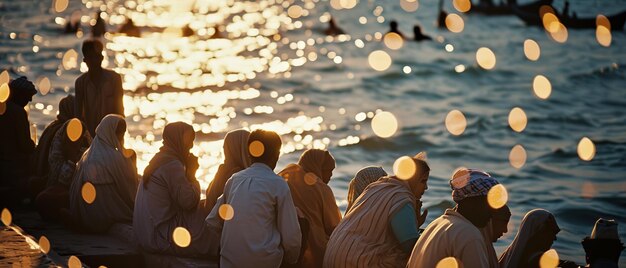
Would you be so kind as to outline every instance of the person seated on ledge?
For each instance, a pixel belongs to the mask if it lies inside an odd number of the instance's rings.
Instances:
[[[427,183],[429,176],[430,168],[420,153],[406,161],[413,161],[416,168],[415,173],[409,178],[405,180],[394,176],[383,177],[367,186],[364,191],[350,210],[331,234],[324,257],[324,267],[405,267],[410,253],[419,237],[418,229],[424,221],[427,215],[427,210],[420,214],[421,204],[420,199],[428,188]]]
[[[325,35],[334,36],[345,34],[345,33],[341,28],[336,25],[334,18],[331,17],[328,22],[328,28],[324,30],[324,33]]]
[[[136,167],[136,155],[134,151],[123,147],[126,123],[121,115],[111,114],[104,117],[96,130],[96,135],[90,147],[83,155],[77,165],[77,169],[70,188],[70,211],[73,219],[78,226],[88,231],[100,233],[105,232],[115,223],[131,223],[132,219],[135,196],[137,192],[138,179]]]
[[[287,181],[295,205],[302,213],[309,224],[309,229],[307,234],[303,234],[307,239],[307,243],[303,245],[304,249],[302,260],[298,263],[298,267],[322,267],[324,255],[329,238],[335,228],[341,220],[341,215],[336,203],[332,190],[328,185],[335,167],[335,160],[327,150],[313,149],[309,149],[302,154],[297,164],[290,164],[278,174]]]
[[[534,209],[527,213],[524,217],[522,221],[518,232],[510,246],[503,252],[498,261],[501,267],[519,268],[526,267],[539,267],[539,261],[544,252],[548,251],[556,239],[556,235],[560,230],[555,218],[549,211],[542,209]]]
[[[138,244],[143,250],[153,253],[163,253],[181,256],[217,256],[217,251],[219,244],[219,238],[211,233],[204,221],[208,213],[200,203],[201,188],[195,174],[199,166],[197,157],[190,153],[195,137],[195,133],[191,125],[181,122],[175,122],[167,124],[163,131],[163,144],[158,153],[154,156],[145,170],[137,192],[133,217],[133,230]],[[176,244],[175,230],[180,227],[186,229],[191,236],[190,245],[183,247]]]
[[[453,257],[465,267],[489,267],[488,251],[491,244],[487,245],[480,230],[487,225],[492,216],[492,210],[487,201],[487,195],[490,189],[500,183],[489,174],[480,170],[470,169],[461,169],[454,173],[450,183],[452,190],[452,198],[457,204],[456,208],[446,210],[443,215],[431,222],[424,231],[415,245],[407,266],[411,268],[422,267],[435,267],[443,258]]]
[[[0,116],[0,206],[6,206],[21,201],[27,192],[28,179],[31,173],[31,158],[35,148],[35,144],[31,138],[30,125],[25,107],[32,101],[32,96],[37,93],[33,83],[23,76],[16,79],[12,80],[7,84],[0,85]]]
[[[587,267],[594,268],[617,268],[621,252],[624,250],[624,246],[619,237],[618,232],[618,225],[616,221],[599,218],[596,222],[590,236],[584,238],[581,242],[585,251]]]
[[[414,25],[413,29],[414,35],[414,41],[418,41],[416,42],[427,40],[432,40],[432,38],[430,36],[426,35],[423,34],[420,26],[418,25]]]

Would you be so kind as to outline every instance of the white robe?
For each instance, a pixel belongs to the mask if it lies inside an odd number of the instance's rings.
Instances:
[[[299,255],[301,244],[301,234],[296,211],[288,186],[284,179],[274,173],[267,165],[260,163],[254,163],[248,168],[235,174],[227,181],[223,195],[219,197],[216,204],[206,220],[210,228],[215,228],[221,235],[220,267],[279,267],[284,259],[287,263],[295,263]],[[224,203],[231,206],[234,212],[232,219],[223,221],[220,217],[219,209]]]

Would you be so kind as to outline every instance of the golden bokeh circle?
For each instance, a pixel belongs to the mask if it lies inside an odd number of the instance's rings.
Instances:
[[[0,73],[0,84],[9,83],[10,81],[10,76],[7,70],[5,70]]]
[[[385,71],[391,66],[392,60],[388,53],[384,51],[380,50],[376,50],[376,51],[371,52],[368,57],[368,62],[371,67],[372,68],[377,71]]]
[[[67,137],[73,142],[77,141],[82,135],[83,131],[83,127],[81,122],[80,120],[76,118],[72,118],[69,122],[67,127],[66,130]]]
[[[310,186],[315,185],[318,179],[318,177],[313,173],[309,172],[305,174],[304,179],[305,183]]]
[[[596,27],[596,39],[598,43],[602,46],[606,47],[610,47],[612,40],[612,35],[610,30],[611,29],[604,26],[600,25]]]
[[[465,130],[467,126],[467,121],[464,115],[461,111],[457,110],[451,110],[447,115],[445,119],[445,125],[448,132],[452,134],[457,136],[462,134]]]
[[[509,126],[515,131],[517,132],[521,132],[526,128],[527,124],[527,118],[526,114],[523,109],[519,108],[520,107],[515,107],[510,111],[508,119]]]
[[[511,165],[515,168],[519,169],[525,165],[527,158],[527,154],[525,148],[521,145],[518,144],[513,147],[510,152],[509,157],[509,161]]]
[[[301,7],[297,5],[293,5],[288,8],[287,12],[290,18],[296,19],[302,16],[302,11],[303,11],[302,7]]]
[[[567,29],[563,24],[559,22],[557,30],[554,32],[549,32],[553,40],[559,43],[564,43],[567,41],[568,37],[568,33]]]
[[[4,103],[5,102],[9,99],[10,93],[10,88],[8,84],[9,83],[2,83],[0,86],[0,102]]]
[[[62,60],[62,65],[65,70],[69,70],[78,67],[78,54],[74,49],[70,49],[64,53]]]
[[[454,33],[459,33],[463,31],[464,27],[464,20],[459,15],[454,13],[451,13],[446,16],[445,20],[445,24],[448,30]]]
[[[48,94],[51,88],[51,83],[49,79],[50,78],[44,77],[40,79],[38,83],[38,88],[41,95],[45,95]]]
[[[67,9],[69,2],[68,0],[54,0],[53,3],[53,5],[55,12],[59,13],[64,11]]]
[[[395,161],[393,166],[393,170],[396,177],[403,180],[407,180],[412,178],[415,174],[417,170],[417,167],[414,160],[411,157],[407,156],[402,156]]]
[[[545,252],[544,252],[540,258],[539,265],[540,268],[555,268],[559,266],[559,264],[560,260],[557,252],[555,249],[551,249]]]
[[[453,173],[451,183],[453,187],[457,189],[462,188],[466,186],[470,179],[470,172],[468,168],[464,167],[458,167]]]
[[[471,7],[472,4],[470,0],[453,0],[453,4],[454,8],[460,12],[464,12],[463,13],[470,11]]]
[[[533,81],[533,91],[536,96],[541,99],[546,99],[550,96],[552,91],[552,87],[550,82],[545,76],[541,75],[536,75]]]
[[[404,41],[402,37],[398,34],[394,32],[390,32],[386,34],[385,34],[383,38],[384,43],[389,49],[396,50],[400,49],[403,45]]]
[[[371,122],[371,126],[374,134],[382,138],[386,138],[390,137],[394,135],[398,129],[398,122],[396,118],[392,113],[384,111],[377,114],[372,118]]]
[[[447,257],[445,258],[444,258],[437,263],[436,268],[459,268],[459,264],[455,257]]]
[[[403,10],[407,12],[415,12],[419,7],[419,1],[417,0],[400,0],[400,5]]]
[[[85,182],[82,187],[81,190],[81,194],[83,199],[87,204],[91,204],[95,201],[96,197],[96,191],[95,186],[91,183],[89,182]]]
[[[594,143],[587,137],[583,137],[579,142],[577,148],[577,152],[580,159],[586,161],[591,161],[594,157],[596,153],[596,148]]]
[[[44,254],[47,254],[49,252],[51,247],[50,242],[45,236],[41,236],[38,242],[40,249]]]
[[[479,66],[484,69],[489,70],[493,69],[495,67],[496,63],[496,57],[492,50],[486,47],[482,47],[477,50],[476,55],[476,60]]]
[[[1,213],[0,220],[1,218],[2,223],[6,226],[10,226],[12,222],[12,215],[8,208],[4,208]]]
[[[497,184],[490,189],[487,195],[487,200],[490,207],[494,209],[498,209],[504,206],[508,201],[508,193],[505,187],[501,184]]]
[[[231,205],[227,204],[223,204],[219,207],[218,211],[220,218],[221,218],[226,221],[231,220],[234,216],[234,209]]]
[[[172,237],[175,244],[180,247],[184,248],[189,246],[191,242],[191,236],[189,232],[186,228],[182,227],[176,227],[173,232]]]
[[[524,42],[524,52],[527,59],[531,61],[536,61],[540,58],[541,50],[539,44],[535,41],[531,39],[526,39]]]
[[[68,260],[68,268],[82,268],[82,264],[79,258],[75,256],[71,256]]]
[[[264,149],[265,151],[264,144],[260,141],[256,140],[252,142],[251,142],[249,146],[249,152],[251,156],[256,157],[261,157],[264,153]]]

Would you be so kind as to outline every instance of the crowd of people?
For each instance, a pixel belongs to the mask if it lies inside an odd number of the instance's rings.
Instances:
[[[195,175],[199,165],[197,157],[191,153],[196,133],[191,125],[181,122],[168,123],[162,131],[163,144],[140,177],[137,173],[135,151],[124,147],[124,135],[127,130],[122,99],[121,77],[112,71],[101,68],[103,45],[98,41],[89,40],[83,43],[82,52],[89,69],[76,80],[74,96],[70,95],[60,100],[58,117],[45,129],[36,147],[29,133],[28,116],[24,109],[36,91],[34,85],[23,76],[9,82],[10,92],[0,116],[0,206],[8,207],[29,196],[45,221],[63,221],[69,228],[95,233],[104,233],[115,223],[132,224],[137,245],[144,252],[199,258],[219,258],[220,267],[433,267],[450,256],[464,267],[538,267],[542,255],[550,249],[560,229],[553,214],[543,209],[534,209],[526,214],[511,245],[498,257],[492,244],[506,232],[511,213],[507,205],[494,209],[487,201],[489,190],[501,183],[485,171],[474,169],[463,169],[456,172],[450,181],[452,198],[456,204],[421,230],[428,213],[420,201],[427,190],[430,168],[423,153],[410,157],[416,171],[408,178],[389,174],[379,166],[369,166],[359,170],[349,184],[347,211],[342,217],[329,183],[337,163],[329,150],[310,149],[303,152],[298,162],[290,164],[277,173],[275,171],[282,144],[280,136],[274,132],[258,129],[251,132],[242,129],[229,132],[224,139],[224,160],[206,191],[206,200],[201,200],[201,188]],[[589,267],[617,267],[620,254],[624,248],[617,233],[617,222],[599,218],[590,236],[582,241]],[[175,233],[182,226],[190,235],[189,245],[177,244]],[[79,135],[69,135],[72,124],[81,126]],[[561,261],[562,267],[577,267],[573,262]]]

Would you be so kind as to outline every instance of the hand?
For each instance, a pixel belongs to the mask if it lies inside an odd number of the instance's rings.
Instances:
[[[420,201],[417,202],[416,212],[418,224],[418,229],[422,226],[426,219],[428,214],[428,209],[424,209],[424,211],[425,212],[421,213],[422,202]]]
[[[195,180],[195,174],[199,166],[198,158],[194,155],[190,153],[187,158],[186,169],[186,174],[188,179],[191,180]]]

